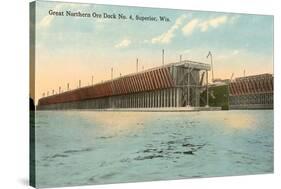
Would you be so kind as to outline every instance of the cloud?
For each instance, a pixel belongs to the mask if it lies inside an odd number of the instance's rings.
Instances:
[[[53,16],[47,15],[49,16],[45,16],[41,21],[40,20],[39,27],[43,28],[41,27],[45,28],[49,26],[50,26],[50,25],[54,18],[54,16]]]
[[[178,30],[183,23],[183,22],[186,17],[186,15],[180,15],[182,16],[178,17],[174,25],[170,28],[169,29],[169,30],[163,33],[162,34],[151,39],[151,43],[154,44],[158,44],[156,43],[162,44],[166,44],[170,43],[173,38],[176,35],[174,34],[176,30]],[[147,41],[146,39],[145,41]]]
[[[239,54],[240,51],[238,50],[234,50],[232,53],[232,55],[236,55]]]
[[[202,32],[204,32],[208,30],[208,28],[213,27],[213,28],[217,28],[218,26],[226,23],[228,19],[228,17],[226,16],[221,16],[214,18],[204,21],[200,23],[199,22],[199,26]]]
[[[125,39],[123,40],[117,44],[116,43],[115,48],[124,48],[128,47],[131,43],[132,42],[128,39]]]
[[[214,18],[207,19],[205,20],[193,19],[186,24],[182,29],[183,34],[187,36],[191,35],[192,34],[194,30],[198,29],[202,32],[206,32],[207,31],[211,28],[216,28],[220,26],[221,25],[228,23],[228,20],[230,24],[235,23],[233,22],[239,18],[240,17],[235,16],[231,17],[224,15],[223,16],[219,16]]]
[[[233,59],[238,57],[241,56],[245,55],[246,53],[245,49],[231,49],[227,50],[221,51],[215,54],[217,55],[215,56],[217,60]]]
[[[234,16],[230,17],[225,15],[219,16],[213,18],[205,19],[206,20],[195,18],[190,20],[187,24],[183,26],[183,23],[187,17],[186,15],[181,15],[180,18],[179,16],[173,26],[169,28],[169,30],[165,32],[160,35],[155,37],[150,40],[144,40],[144,43],[161,44],[166,44],[170,43],[175,36],[175,32],[179,29],[181,28],[183,34],[187,36],[191,35],[195,30],[200,30],[198,31],[204,32],[208,31],[211,28],[216,28],[220,26],[221,25],[228,23],[232,24],[233,23],[240,17],[238,16]]]
[[[57,11],[63,11],[61,10],[66,9],[68,8],[78,10],[80,8],[91,6],[88,4],[77,4],[63,3],[59,3],[61,4],[57,4],[53,9],[50,10]],[[55,17],[56,16],[49,15],[49,14],[44,17],[43,17],[39,23],[39,27],[42,28],[46,28],[50,26],[53,21]]]
[[[198,19],[194,19],[192,20],[182,28],[182,32],[186,35],[191,35],[194,29],[198,26],[199,21]]]
[[[44,28],[49,27],[54,19],[55,16],[52,16],[48,14],[49,15],[47,15],[41,19],[40,23],[39,21],[39,26],[40,28]],[[59,11],[63,8],[64,5],[65,7],[65,4],[59,4],[55,6],[52,10]]]

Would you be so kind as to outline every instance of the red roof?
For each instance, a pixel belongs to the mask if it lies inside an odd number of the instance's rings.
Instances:
[[[39,105],[46,105],[60,103],[78,101],[98,98],[119,95],[124,95],[128,94],[154,90],[174,87],[175,84],[171,75],[168,67],[165,67],[156,69],[131,75],[124,76],[119,78],[90,86],[85,87],[55,95],[50,96],[39,99]]]
[[[229,91],[230,95],[234,96],[237,95],[258,94],[259,93],[273,93],[273,76],[270,74],[262,74],[260,75],[250,76],[236,79],[232,82],[229,85]]]

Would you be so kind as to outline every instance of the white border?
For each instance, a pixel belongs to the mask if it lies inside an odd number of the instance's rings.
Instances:
[[[28,83],[28,71],[29,43],[28,10],[29,6],[27,1],[19,0],[12,1],[7,0],[1,2],[0,17],[1,32],[0,39],[1,72],[0,77],[1,89],[0,93],[1,105],[1,120],[0,124],[1,130],[0,142],[1,148],[1,179],[0,184],[1,188],[28,188],[28,144],[29,140],[28,131],[28,98],[29,94]],[[280,119],[281,115],[280,108],[280,93],[281,89],[280,80],[280,50],[280,23],[280,6],[276,0],[192,0],[151,0],[147,1],[139,0],[120,0],[117,2],[113,0],[73,0],[77,2],[126,5],[133,6],[170,8],[180,9],[218,11],[227,12],[246,13],[265,14],[274,15],[275,25],[275,63],[274,67],[275,89],[275,173],[266,175],[243,176],[195,179],[180,180],[172,181],[163,181],[140,183],[119,184],[77,187],[69,187],[67,188],[77,189],[81,188],[85,189],[89,188],[102,189],[157,188],[217,188],[215,189],[226,188],[234,189],[241,188],[276,188],[280,187],[280,133]],[[63,0],[68,2],[70,0]]]

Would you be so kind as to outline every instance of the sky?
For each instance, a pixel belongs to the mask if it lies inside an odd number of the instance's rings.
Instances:
[[[162,65],[161,54],[165,48],[165,63],[179,62],[179,56],[182,55],[182,59],[210,63],[210,59],[206,58],[208,51],[212,51],[214,66],[214,78],[229,79],[234,72],[234,77],[243,76],[244,70],[246,75],[251,75],[265,73],[273,73],[273,16],[225,13],[169,9],[147,8],[103,5],[37,1],[36,6],[36,15],[35,28],[36,32],[35,47],[35,75],[35,101],[42,97],[43,92],[51,94],[53,89],[58,92],[60,86],[65,91],[68,82],[71,89],[77,88],[80,79],[83,87],[90,84],[93,76],[95,83],[111,79],[111,68],[113,68],[113,77],[115,78],[121,75],[125,75],[136,71],[136,57],[139,61],[139,71]],[[128,16],[149,16],[156,17],[158,21],[148,21],[96,18],[75,17],[67,16],[55,16],[49,15],[49,10],[58,11],[66,11],[86,13],[109,14],[122,14]],[[169,17],[170,22],[159,21],[159,16]]]

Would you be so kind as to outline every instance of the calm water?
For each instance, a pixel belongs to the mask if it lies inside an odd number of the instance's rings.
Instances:
[[[148,112],[105,112],[83,111],[42,111],[36,113],[36,182],[38,187],[94,184],[143,181],[189,178],[268,173],[273,172],[273,110],[252,110],[249,111],[191,112],[187,113],[173,112],[166,113]]]

